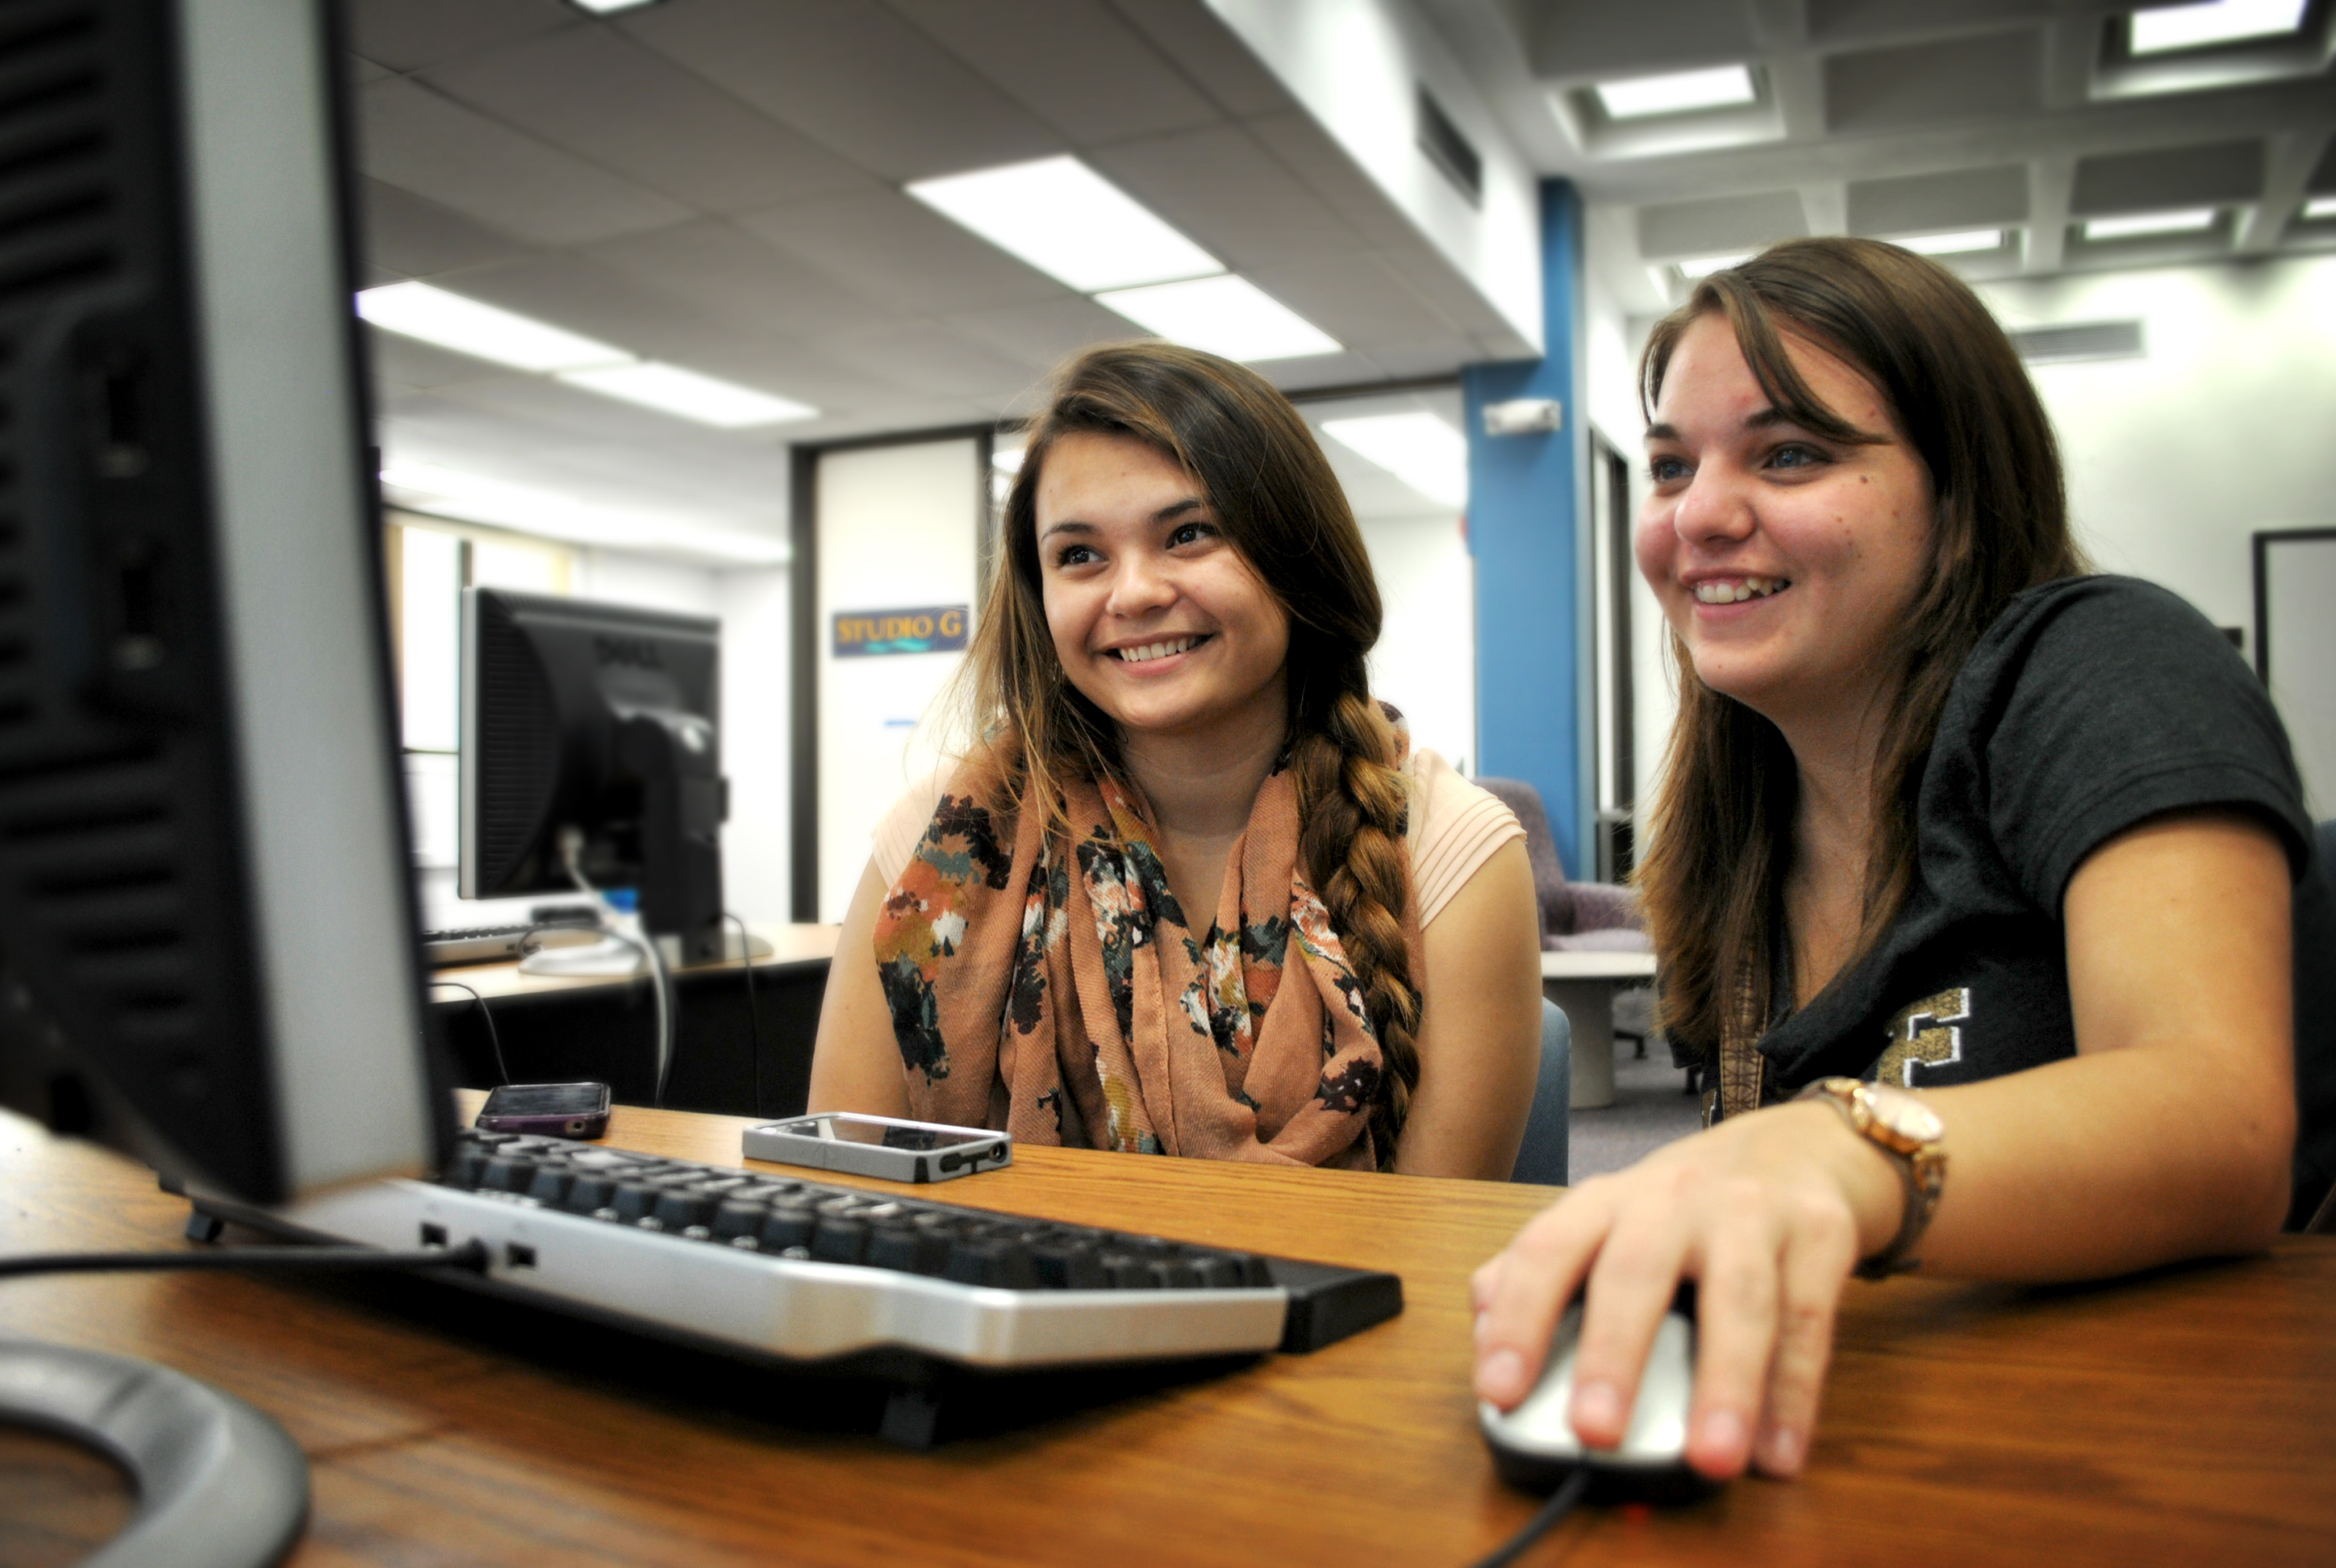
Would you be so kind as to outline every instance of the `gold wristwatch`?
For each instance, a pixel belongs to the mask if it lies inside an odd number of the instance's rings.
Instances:
[[[1933,1216],[1942,1192],[1947,1165],[1943,1123],[1935,1111],[1912,1092],[1835,1076],[1811,1084],[1796,1097],[1822,1099],[1838,1110],[1851,1129],[1892,1159],[1904,1186],[1904,1213],[1898,1232],[1881,1252],[1860,1262],[1854,1271],[1861,1279],[1878,1280],[1919,1267],[1919,1260],[1909,1254]]]

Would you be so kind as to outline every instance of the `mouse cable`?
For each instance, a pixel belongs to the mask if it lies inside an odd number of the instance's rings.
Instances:
[[[193,1270],[399,1271],[452,1268],[484,1274],[491,1256],[485,1243],[474,1240],[453,1248],[394,1251],[360,1247],[306,1246],[254,1246],[217,1251],[42,1253],[0,1257],[0,1278],[48,1273]]]
[[[485,999],[479,992],[465,983],[434,979],[428,983],[433,989],[443,988],[461,989],[470,996],[486,1027],[500,1083],[507,1085],[512,1082],[500,1042],[499,1034]]]
[[[672,979],[658,939],[642,928],[642,934],[637,937],[611,918],[616,914],[606,892],[593,885],[582,870],[583,834],[571,824],[560,829],[559,846],[566,872],[578,890],[592,900],[602,915],[602,934],[634,948],[647,961],[655,1006],[656,1050],[652,1105],[661,1109],[677,1044],[676,1002]]]
[[[724,920],[736,927],[741,939],[741,962],[745,974],[745,990],[750,1023],[753,1114],[759,1117],[763,1113],[761,1045],[762,1039],[750,935],[744,919],[734,912],[725,911]]]
[[[1589,1487],[1590,1471],[1587,1466],[1577,1466],[1527,1524],[1501,1546],[1474,1564],[1471,1568],[1504,1568],[1574,1509]]]

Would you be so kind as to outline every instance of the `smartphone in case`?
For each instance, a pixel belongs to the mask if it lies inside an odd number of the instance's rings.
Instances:
[[[742,1136],[742,1152],[746,1157],[918,1183],[942,1182],[1010,1164],[1012,1138],[1003,1132],[843,1113],[822,1113],[749,1128]]]
[[[579,1082],[576,1083],[507,1085],[493,1089],[473,1124],[482,1130],[594,1140],[605,1135],[610,1106],[610,1089],[605,1083]]]

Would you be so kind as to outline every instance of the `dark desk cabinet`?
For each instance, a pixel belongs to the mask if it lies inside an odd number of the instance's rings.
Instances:
[[[734,966],[675,973],[678,1028],[664,1104],[674,1109],[771,1117],[798,1115],[805,1109],[813,1047],[829,964],[814,960],[756,964],[751,1010],[745,969]],[[638,1105],[654,1104],[656,1009],[650,984],[642,979],[487,998],[512,1082],[599,1081],[608,1083],[618,1102]],[[434,1010],[465,1086],[488,1086],[501,1081],[482,1005],[457,989],[433,990]],[[463,972],[455,969],[446,978],[461,983]]]

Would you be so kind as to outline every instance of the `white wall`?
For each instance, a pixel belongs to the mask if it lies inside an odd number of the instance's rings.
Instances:
[[[882,815],[912,781],[930,773],[937,762],[935,700],[964,655],[935,652],[836,658],[832,651],[832,618],[837,612],[974,604],[982,486],[975,441],[958,439],[825,453],[819,462],[817,533],[819,719],[819,919],[840,922],[869,858],[871,834]]]
[[[1358,521],[1382,597],[1384,618],[1380,639],[1368,659],[1372,693],[1403,711],[1414,746],[1433,749],[1463,771],[1472,770],[1476,757],[1475,649],[1474,618],[1474,560],[1465,548],[1459,518],[1449,513],[1411,519],[1368,518]]]
[[[2321,257],[1989,284],[1980,290],[2008,327],[2141,318],[2146,356],[2030,368],[2062,443],[2075,526],[2101,569],[2145,577],[2185,596],[2218,625],[2246,627],[2253,649],[2250,533],[2336,522],[2336,258]]]

